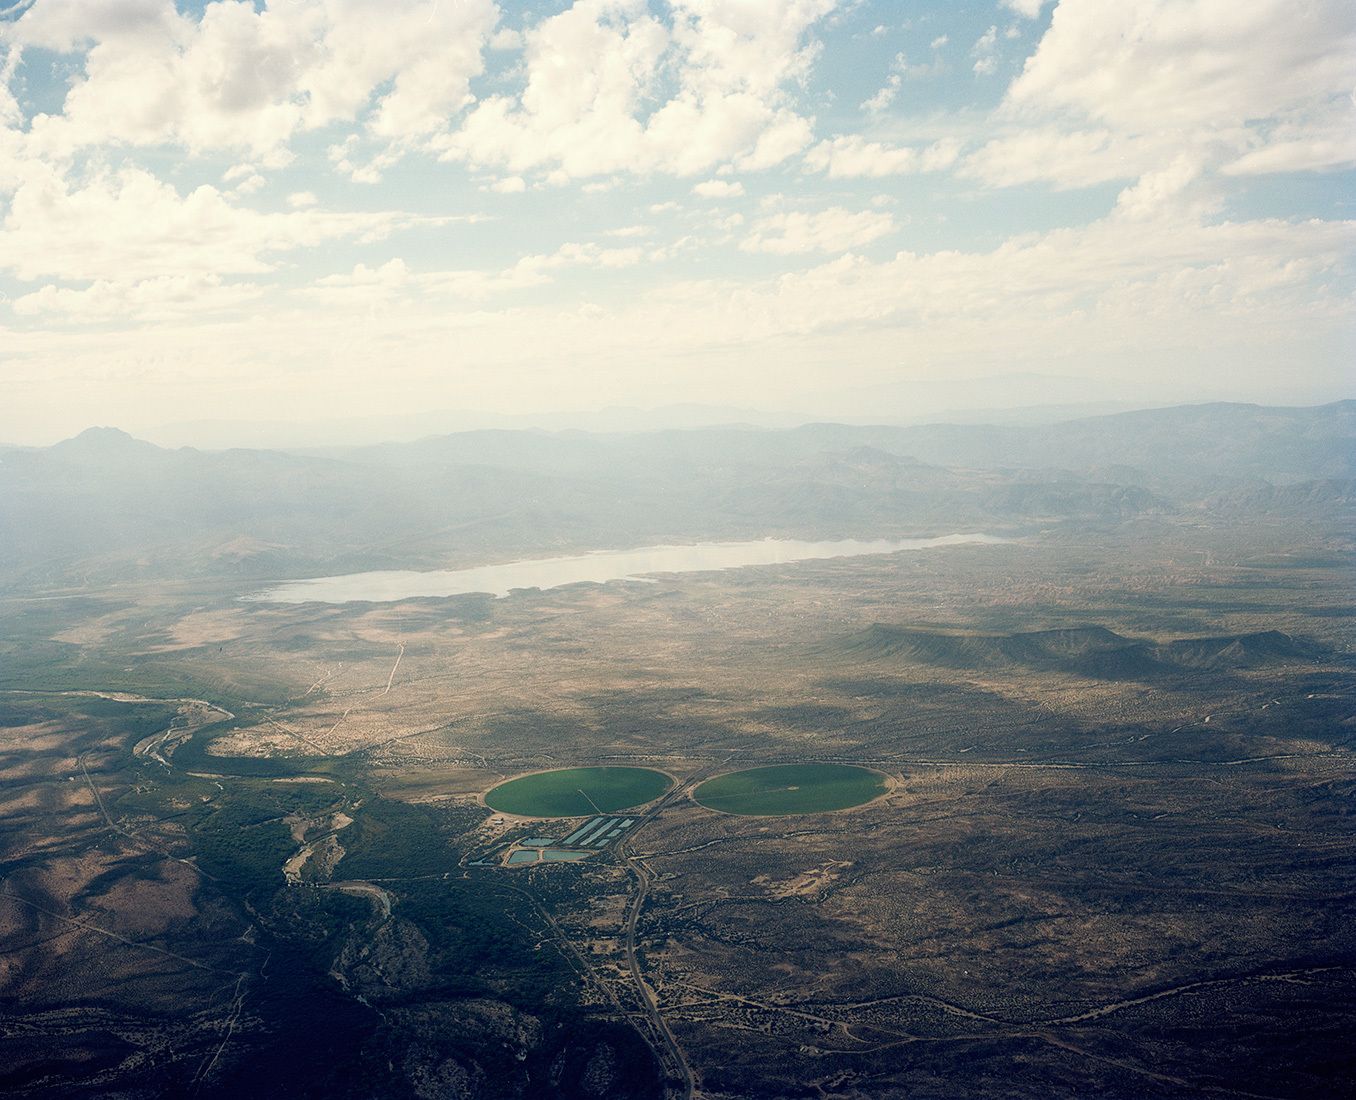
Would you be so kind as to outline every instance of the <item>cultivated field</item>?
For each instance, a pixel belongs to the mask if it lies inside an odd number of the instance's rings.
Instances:
[[[498,785],[484,795],[485,804],[494,810],[519,816],[546,818],[571,818],[629,809],[652,801],[662,795],[673,783],[668,776],[650,769],[618,767],[560,769],[524,776]]]
[[[740,815],[794,815],[837,811],[860,805],[884,794],[887,788],[886,776],[864,768],[838,764],[821,763],[804,765],[781,765],[743,770],[706,780],[693,791],[693,800],[705,808]]]

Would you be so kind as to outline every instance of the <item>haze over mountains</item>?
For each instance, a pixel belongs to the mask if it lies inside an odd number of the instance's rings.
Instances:
[[[1308,408],[1283,408],[1224,403],[1135,411],[1039,426],[931,424],[906,427],[809,424],[787,430],[717,427],[626,433],[525,430],[481,430],[371,446],[292,451],[163,449],[112,428],[96,428],[47,448],[7,448],[0,456],[0,567],[6,585],[189,575],[217,575],[267,579],[379,568],[444,567],[561,551],[627,547],[668,540],[909,535],[975,528],[1020,531],[1072,523],[1114,525],[1135,516],[1186,519],[1194,512],[1307,517],[1339,524],[1356,502],[1356,400]]]
[[[789,404],[734,405],[687,402],[644,408],[620,404],[592,410],[568,409],[521,413],[500,413],[469,409],[423,409],[398,415],[373,414],[299,422],[284,420],[197,419],[132,428],[132,434],[165,447],[193,446],[203,449],[254,447],[285,449],[417,440],[431,436],[491,429],[630,433],[734,425],[785,430],[814,420],[861,424],[983,423],[1039,425],[1076,418],[1182,403],[1193,397],[1179,394],[1175,401],[1147,384],[1118,380],[1110,383],[1079,376],[1019,371],[966,380],[900,381],[861,387],[836,387]],[[1274,400],[1315,405],[1341,396],[1341,392],[1303,394],[1290,388]],[[1268,403],[1270,395],[1238,393],[1214,396]]]

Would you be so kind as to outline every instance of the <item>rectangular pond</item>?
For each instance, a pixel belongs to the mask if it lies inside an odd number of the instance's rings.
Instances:
[[[291,581],[241,598],[255,602],[301,603],[390,602],[415,598],[436,598],[482,592],[503,598],[515,590],[546,589],[582,582],[643,581],[650,574],[714,571],[758,565],[781,564],[808,560],[915,551],[972,543],[1001,543],[1008,540],[980,533],[964,533],[924,539],[851,539],[820,541],[769,538],[755,541],[657,546],[626,550],[598,551],[576,556],[526,560],[457,570],[425,571],[377,571]]]

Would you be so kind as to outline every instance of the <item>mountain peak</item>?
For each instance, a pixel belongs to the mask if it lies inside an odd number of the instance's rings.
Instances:
[[[63,442],[104,445],[124,445],[137,442],[133,436],[118,428],[107,426],[89,427],[71,439]]]
[[[160,448],[146,441],[137,439],[123,430],[112,427],[90,427],[72,438],[61,441],[52,447],[52,451],[67,458],[110,459],[115,458],[148,457],[162,453]]]

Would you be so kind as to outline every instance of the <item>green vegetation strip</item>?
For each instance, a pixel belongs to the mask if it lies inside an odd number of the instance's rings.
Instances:
[[[886,778],[880,773],[861,767],[836,764],[801,764],[762,767],[735,772],[708,780],[697,787],[692,796],[700,805],[723,812],[742,815],[790,815],[837,811],[866,803],[886,793]]]
[[[525,776],[497,785],[485,797],[486,805],[499,812],[536,817],[578,817],[627,809],[653,800],[666,792],[671,785],[670,777],[650,769],[618,767],[564,769]]]

